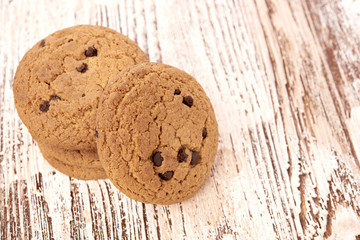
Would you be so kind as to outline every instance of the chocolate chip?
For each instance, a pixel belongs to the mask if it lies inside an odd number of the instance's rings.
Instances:
[[[96,128],[95,129],[95,137],[98,138],[98,132]]]
[[[54,95],[50,97],[50,101],[57,101],[62,99],[58,96],[56,95]]]
[[[85,93],[84,94],[83,92],[82,97],[85,97]]]
[[[180,95],[181,92],[180,89],[175,89],[174,94],[175,95]]]
[[[193,98],[191,96],[187,96],[183,98],[183,102],[181,103],[183,103],[189,107],[191,107],[193,104]]]
[[[158,174],[161,179],[166,180],[166,181],[171,179],[173,176],[174,172],[172,171],[167,171],[164,173],[160,173]]]
[[[48,111],[50,106],[49,101],[43,101],[43,103],[41,103],[39,109],[41,110],[39,111],[46,112]]]
[[[207,136],[207,129],[204,127],[202,131],[202,136],[204,140]]]
[[[194,151],[192,153],[192,158],[190,164],[192,165],[196,165],[199,161],[199,153]]]
[[[185,148],[181,148],[178,152],[177,158],[178,162],[182,162],[186,161],[188,156],[185,151]]]
[[[68,42],[72,42],[73,40],[74,39],[69,39]]]
[[[155,166],[161,166],[164,159],[163,158],[161,155],[161,152],[155,152],[152,157],[152,160]]]
[[[82,73],[87,72],[85,71],[89,68],[88,67],[86,63],[82,63],[82,65],[81,66],[76,68],[77,71]]]
[[[43,39],[40,44],[42,48],[43,47],[45,46],[45,40]]]
[[[97,55],[97,49],[93,47],[89,47],[85,52],[85,56],[88,57],[98,56]]]

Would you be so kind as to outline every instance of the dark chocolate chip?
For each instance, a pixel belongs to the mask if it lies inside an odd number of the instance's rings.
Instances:
[[[199,153],[194,151],[192,153],[192,158],[190,164],[192,165],[196,165],[199,161]]]
[[[45,112],[47,112],[48,111],[50,106],[49,101],[43,101],[43,103],[41,103],[39,107],[40,111]]]
[[[82,63],[82,65],[81,66],[76,68],[77,71],[82,73],[87,72],[85,71],[89,68],[88,67],[86,63]]]
[[[92,57],[97,56],[97,49],[93,47],[89,47],[85,52],[85,56],[88,57]]]
[[[69,39],[68,42],[72,42],[73,40],[74,39]]]
[[[98,138],[98,132],[96,128],[95,129],[95,137]]]
[[[56,95],[54,95],[50,97],[50,101],[57,101],[62,99],[58,96]]]
[[[155,152],[152,157],[152,160],[155,166],[161,166],[164,159],[163,158],[161,155],[161,152]]]
[[[181,148],[178,152],[177,158],[178,162],[182,162],[186,161],[188,156],[185,151],[185,148]]]
[[[45,40],[43,39],[40,44],[42,48],[43,47],[45,46]]]
[[[180,95],[181,92],[180,89],[175,89],[174,94],[175,95]]]
[[[82,97],[85,97],[85,93],[84,94],[83,92]]]
[[[204,127],[202,131],[202,136],[204,140],[207,136],[207,129]]]
[[[193,104],[193,98],[191,96],[187,96],[183,98],[183,103],[189,107],[191,107]]]
[[[160,173],[158,174],[161,179],[166,180],[166,181],[171,179],[173,176],[174,172],[172,171],[167,171],[164,173]]]

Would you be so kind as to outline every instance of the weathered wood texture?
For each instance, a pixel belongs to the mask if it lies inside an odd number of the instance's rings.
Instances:
[[[356,0],[301,0],[191,1],[130,1],[0,0],[0,201],[0,239],[122,239],[206,239],[360,239],[360,24],[360,2]],[[153,61],[159,61],[179,67],[195,76],[206,90],[214,106],[220,129],[219,151],[210,177],[196,196],[180,204],[168,206],[158,206],[136,202],[121,194],[108,180],[94,181],[81,181],[67,177],[56,171],[45,162],[33,140],[17,115],[13,102],[12,81],[19,60],[34,43],[52,32],[62,28],[82,23],[104,25],[115,29],[134,39]]]

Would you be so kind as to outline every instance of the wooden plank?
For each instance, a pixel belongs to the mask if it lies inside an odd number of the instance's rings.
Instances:
[[[0,5],[0,70],[0,239],[205,239],[349,239],[360,238],[360,132],[360,68],[360,3],[352,0],[324,1],[297,1],[275,0],[231,1],[85,1],[1,0]],[[208,94],[214,106],[220,130],[219,152],[209,178],[194,197],[182,203],[168,206],[144,204],[131,200],[117,190],[109,180],[81,181],[62,175],[45,162],[33,140],[17,115],[13,102],[12,79],[19,61],[26,51],[38,40],[58,29],[83,23],[107,26],[115,29],[135,40],[153,62],[163,62],[183,69],[196,77]]]

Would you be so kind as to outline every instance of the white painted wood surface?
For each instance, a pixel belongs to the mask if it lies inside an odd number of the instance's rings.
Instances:
[[[360,16],[360,2],[356,0],[276,0],[158,1],[30,0],[0,0],[0,239],[9,239],[247,239],[360,239]],[[136,202],[121,194],[108,180],[94,181],[81,181],[64,176],[47,164],[17,114],[13,102],[12,83],[15,70],[22,56],[36,42],[54,31],[77,24],[96,24],[111,27],[134,39],[153,61],[160,61],[183,69],[196,77],[211,98],[218,119],[220,134],[219,150],[211,175],[201,190],[190,200],[172,206],[158,206]]]

